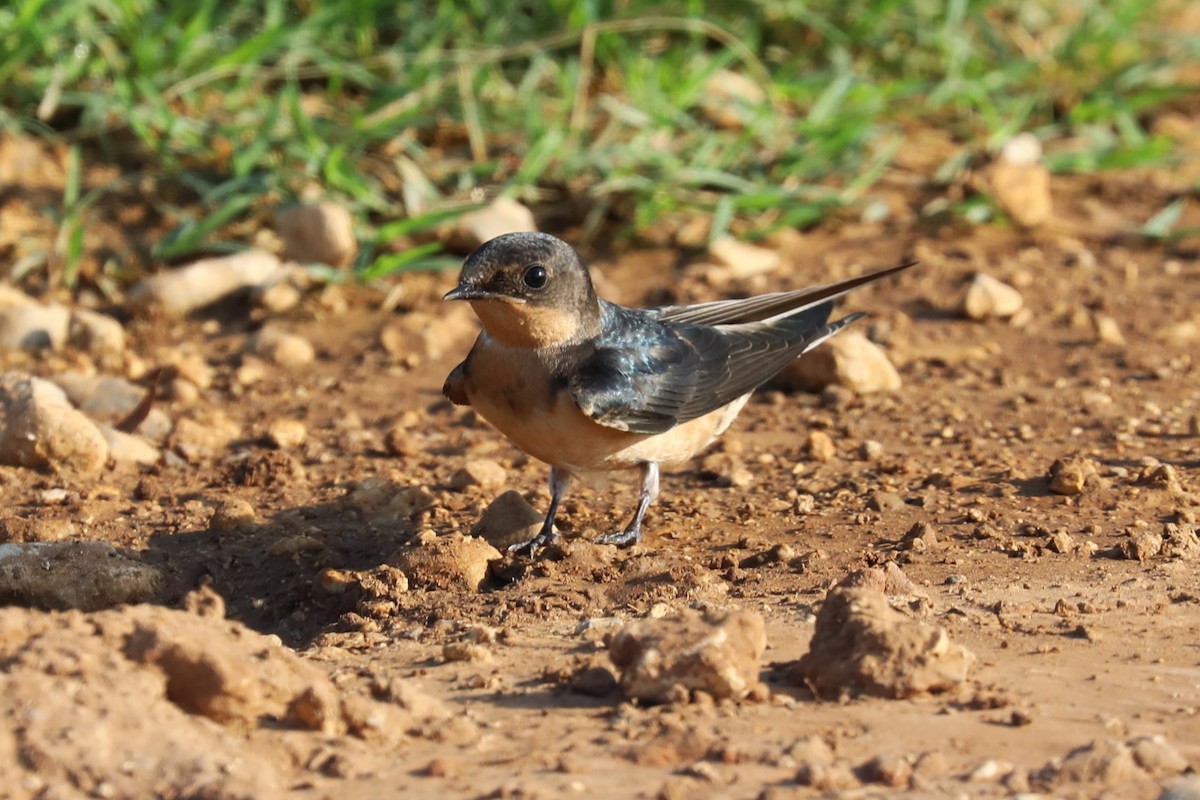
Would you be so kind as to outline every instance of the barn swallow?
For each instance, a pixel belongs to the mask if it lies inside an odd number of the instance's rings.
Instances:
[[[622,531],[599,537],[598,543],[625,545],[641,542],[643,517],[659,491],[659,466],[685,463],[726,431],[753,391],[793,361],[865,314],[856,313],[829,323],[834,299],[855,288],[895,274],[912,264],[905,264],[834,284],[740,299],[642,309],[627,308],[598,298],[585,265],[571,245],[544,233],[512,233],[488,241],[465,259],[458,284],[444,299],[469,301],[483,326],[467,358],[449,374],[442,391],[454,404],[470,406],[525,452],[550,465],[550,505],[540,532],[530,541],[509,548],[510,552],[534,551],[557,540],[554,518],[573,476],[582,473],[639,468],[641,475],[640,497],[633,518]]]

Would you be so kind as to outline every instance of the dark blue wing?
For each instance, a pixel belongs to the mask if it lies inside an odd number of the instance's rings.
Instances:
[[[718,326],[657,320],[654,312],[640,312],[606,304],[604,334],[597,340],[594,352],[572,373],[568,386],[581,410],[598,423],[615,429],[648,434],[659,433],[715,410],[757,388],[780,371],[787,363],[861,315],[853,315],[831,325],[826,322],[834,304],[828,301],[793,316],[774,321]]]

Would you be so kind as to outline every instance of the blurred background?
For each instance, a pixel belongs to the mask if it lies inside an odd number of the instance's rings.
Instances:
[[[756,0],[725,2],[448,0],[397,3],[378,0],[203,0],[11,0],[0,11],[0,271],[34,290],[90,286],[110,295],[149,270],[251,245],[277,250],[278,210],[298,201],[329,200],[354,243],[299,256],[304,261],[339,261],[361,279],[452,265],[463,248],[454,220],[502,197],[535,210],[539,225],[586,244],[601,232],[617,241],[699,248],[729,233],[746,240],[826,222],[867,221],[899,224],[1037,225],[1045,179],[1135,170],[1149,195],[1135,213],[1098,218],[1121,234],[1175,241],[1193,234],[1199,221],[1187,204],[1200,182],[1200,7],[1185,0]],[[1019,168],[1013,176],[988,172],[998,161]]]

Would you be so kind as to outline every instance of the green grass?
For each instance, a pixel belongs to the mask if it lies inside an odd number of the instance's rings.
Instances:
[[[251,223],[314,184],[354,209],[366,238],[358,267],[366,277],[445,264],[433,247],[410,250],[435,224],[491,195],[508,194],[536,204],[579,198],[585,232],[615,219],[634,235],[688,214],[710,214],[714,236],[729,229],[751,237],[781,226],[805,226],[866,202],[914,125],[942,128],[962,146],[944,171],[1026,129],[1049,142],[1071,139],[1070,149],[1050,148],[1049,165],[1062,172],[1171,162],[1172,144],[1147,130],[1156,109],[1195,88],[1177,85],[1174,68],[1200,56],[1200,41],[1170,33],[1162,20],[1176,5],[1168,0],[727,0],[720,2],[432,0],[404,3],[379,0],[198,0],[12,0],[0,10],[0,129],[20,130],[70,144],[76,178],[62,200],[59,257],[63,279],[72,279],[84,254],[81,227],[98,193],[81,191],[79,163],[110,162],[153,183],[144,199],[175,226],[147,256],[159,263],[240,246]],[[705,80],[723,68],[747,75],[766,92],[767,102],[747,108],[741,129],[718,129],[704,112]]]

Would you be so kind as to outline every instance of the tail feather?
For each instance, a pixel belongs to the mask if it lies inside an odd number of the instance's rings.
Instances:
[[[778,320],[806,311],[825,301],[836,299],[852,290],[898,273],[915,265],[916,261],[912,261],[836,283],[785,292],[780,292],[733,300],[722,300],[690,305],[665,306],[657,309],[658,318],[667,321],[707,324],[735,324]]]

